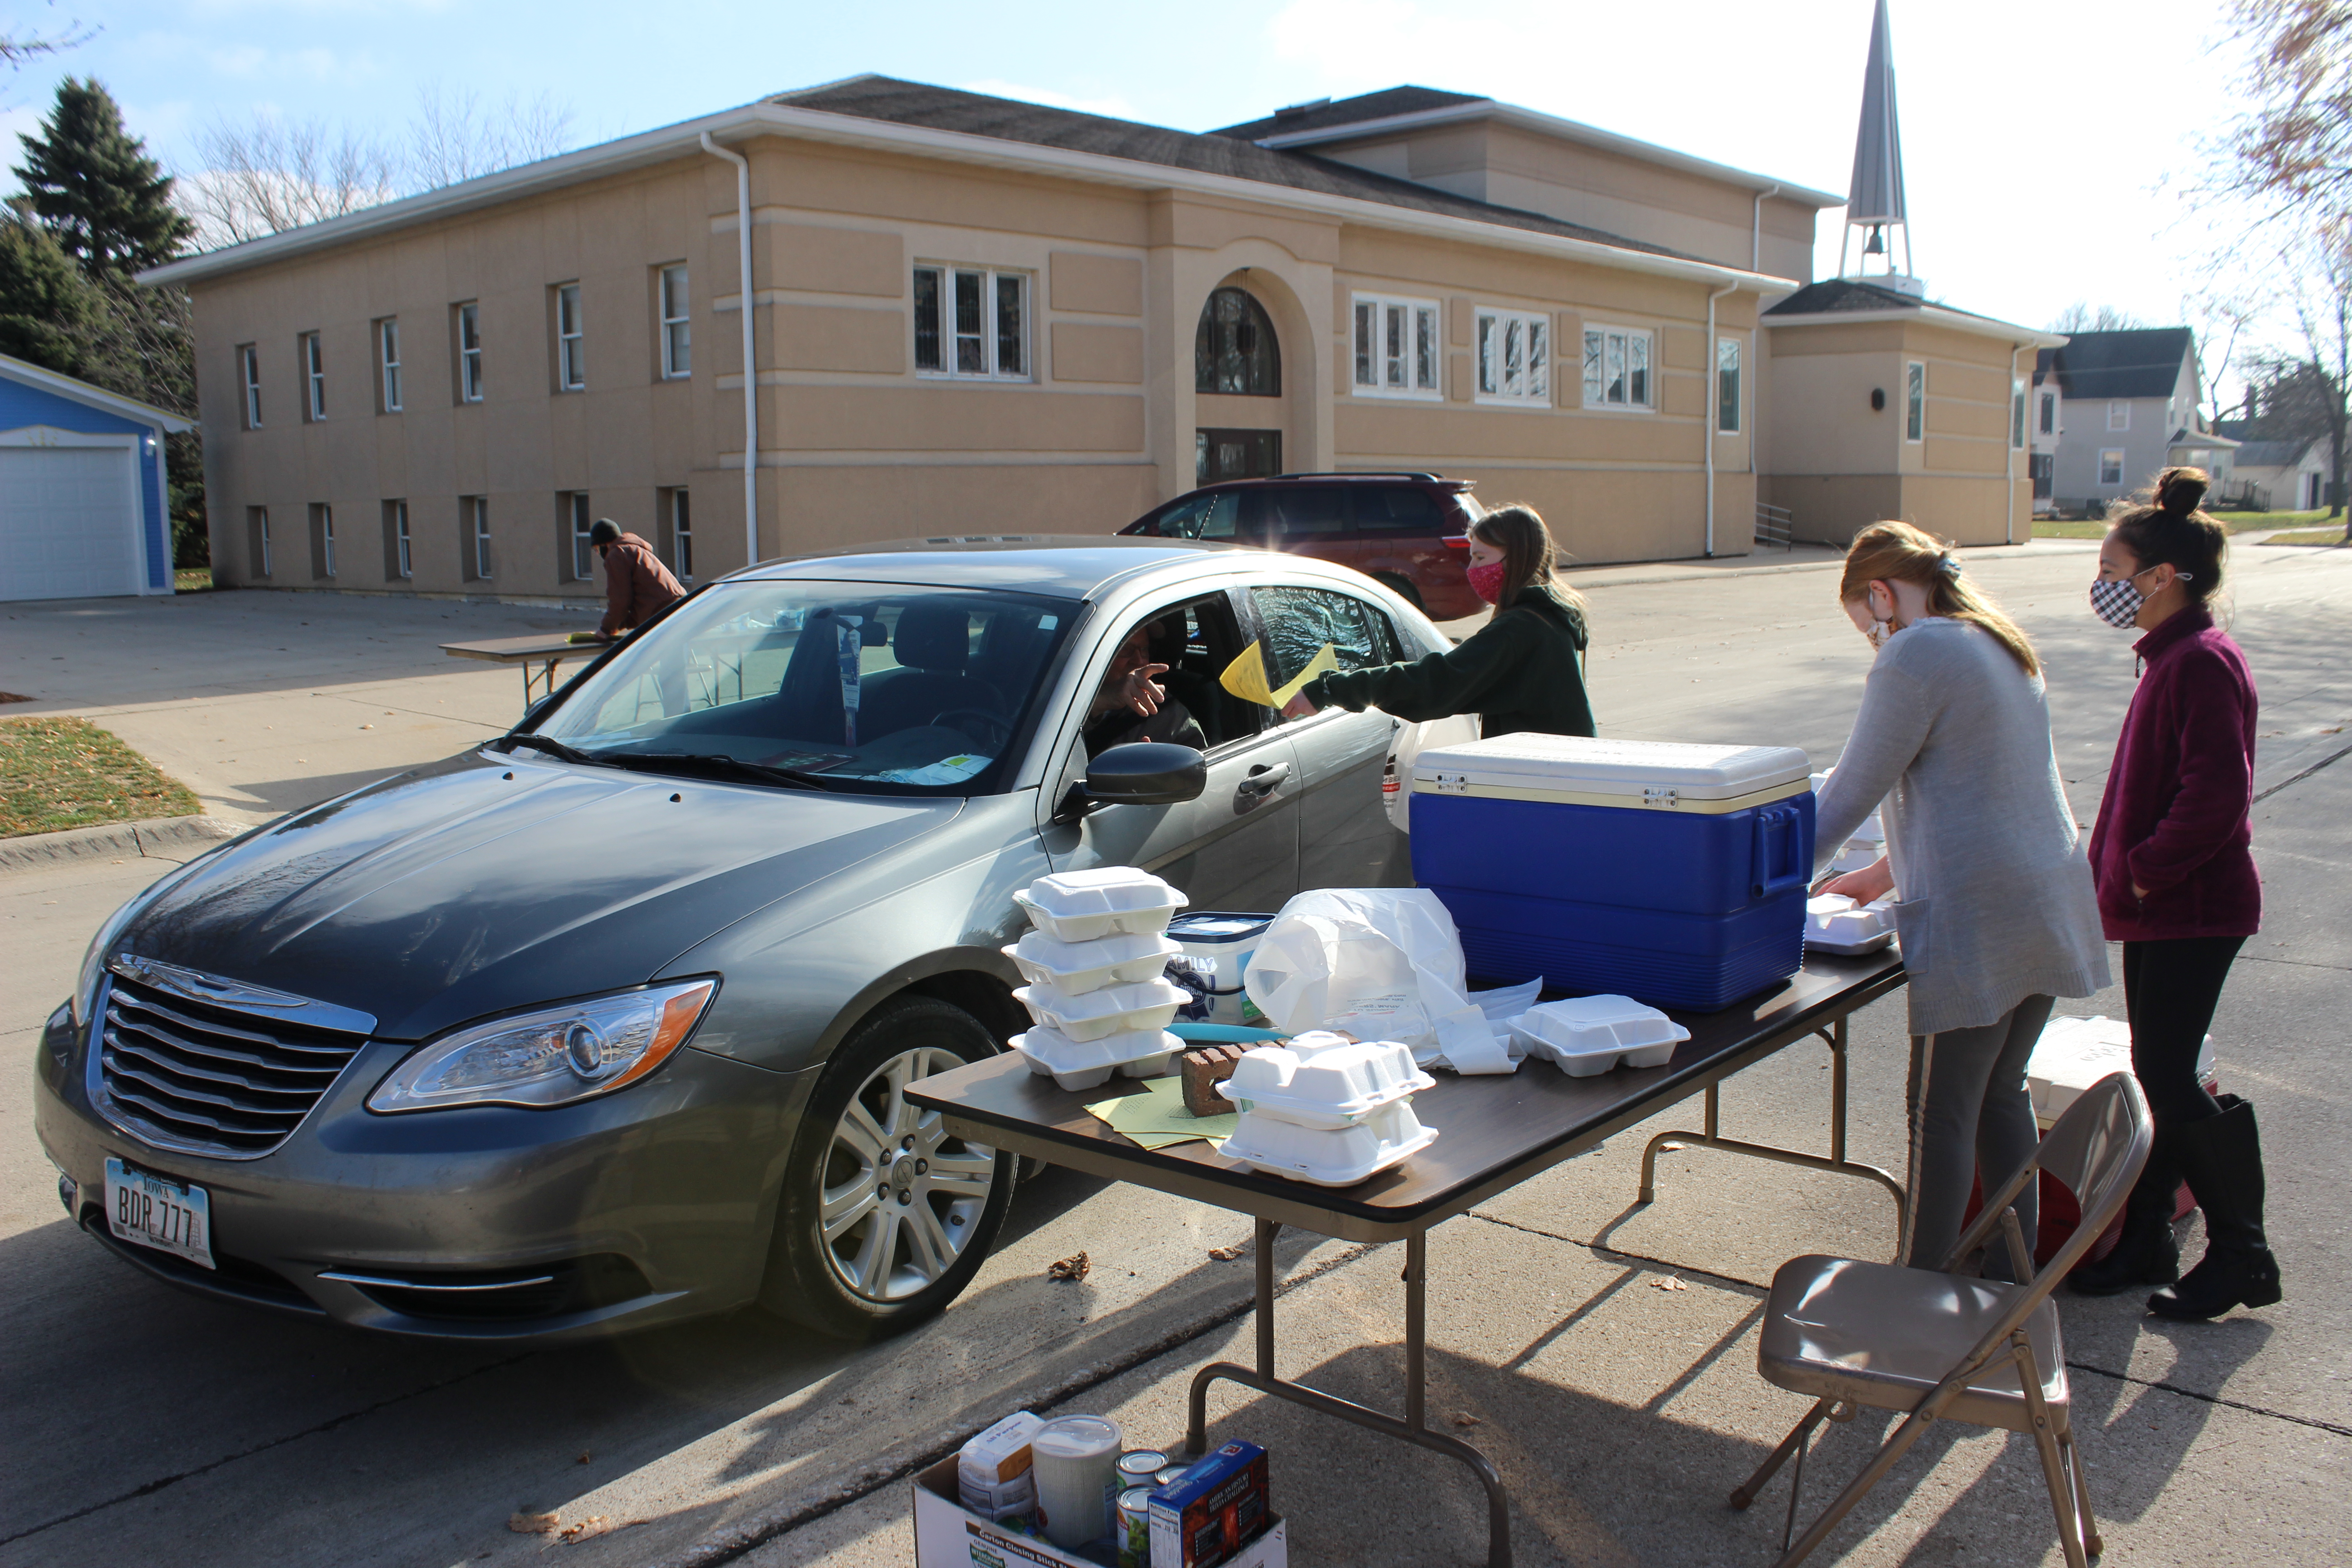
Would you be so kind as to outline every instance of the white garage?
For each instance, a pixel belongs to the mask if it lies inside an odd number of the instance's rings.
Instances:
[[[0,356],[0,600],[28,600],[171,593],[172,576],[162,437],[168,432],[191,428],[190,421],[7,356]]]

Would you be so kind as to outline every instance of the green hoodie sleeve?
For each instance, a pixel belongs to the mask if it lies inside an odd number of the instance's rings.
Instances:
[[[1413,661],[1328,674],[1309,684],[1304,693],[1319,706],[1336,705],[1355,712],[1374,706],[1398,719],[1416,722],[1484,710],[1488,700],[1531,652],[1544,632],[1532,614],[1505,613],[1457,647]]]

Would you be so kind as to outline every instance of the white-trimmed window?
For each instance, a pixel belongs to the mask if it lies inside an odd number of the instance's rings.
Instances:
[[[468,581],[489,581],[492,575],[491,531],[487,496],[460,497],[460,518],[467,554]]]
[[[1923,362],[1906,362],[1906,412],[1905,440],[1909,443],[1922,442],[1924,438],[1924,423],[1926,368]]]
[[[303,367],[306,416],[309,421],[322,421],[326,416],[325,379],[322,346],[319,331],[300,334],[299,342],[300,362]]]
[[[383,412],[394,413],[402,411],[401,357],[398,319],[388,317],[376,321],[376,335],[379,360],[382,405]]]
[[[582,317],[581,289],[577,282],[561,284],[555,287],[555,320],[558,349],[557,364],[558,387],[564,391],[584,390],[584,334]]]
[[[681,581],[690,581],[693,576],[693,542],[689,494],[688,488],[680,487],[670,491],[670,507],[673,544],[674,570]]]
[[[2130,405],[2127,400],[2109,400],[2107,406],[2107,416],[2106,428],[2110,431],[2128,431],[2130,425]]]
[[[330,580],[337,575],[336,545],[331,505],[324,503],[311,503],[310,510],[313,537],[315,576]]]
[[[1548,315],[1480,307],[1475,313],[1475,385],[1478,401],[1546,406],[1550,403],[1550,323]]]
[[[2011,449],[2023,450],[2027,445],[2027,387],[2023,379],[2013,379],[2011,442]]]
[[[575,581],[584,582],[593,580],[595,563],[590,534],[593,524],[589,494],[585,492],[566,492],[561,499],[566,522],[570,551],[571,578]]]
[[[458,398],[461,403],[480,403],[484,396],[483,365],[478,301],[467,301],[455,306],[458,374]]]
[[[1583,405],[1587,408],[1619,407],[1646,409],[1654,406],[1651,333],[1645,330],[1597,326],[1586,328],[1583,336]]]
[[[691,333],[688,266],[676,264],[659,268],[656,289],[662,359],[661,373],[665,380],[688,378],[691,373]]]
[[[1353,295],[1354,388],[1362,395],[1435,398],[1443,396],[1441,373],[1444,357],[1439,305],[1434,301],[1358,293]]]
[[[2055,392],[2044,391],[2040,395],[2039,420],[2039,433],[2045,435],[2055,435],[2057,398]]]
[[[1742,340],[1736,337],[1718,338],[1717,348],[1717,428],[1719,433],[1737,434],[1742,429]]]
[[[245,427],[248,429],[258,429],[262,424],[261,395],[257,345],[247,344],[237,349]],[[262,574],[267,575],[266,567]]]
[[[265,578],[271,576],[271,542],[268,509],[264,507],[256,506],[247,508],[256,575]]]
[[[1027,346],[1029,277],[1026,273],[942,265],[919,265],[913,268],[915,369],[921,374],[1012,380],[1030,380]]]
[[[395,580],[410,580],[415,575],[408,505],[404,500],[392,500],[384,502],[390,574]]]
[[[2121,449],[2103,449],[2099,457],[2099,484],[2104,486],[2123,484],[2125,452]]]

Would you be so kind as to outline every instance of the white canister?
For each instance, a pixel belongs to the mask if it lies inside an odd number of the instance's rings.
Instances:
[[[1121,1435],[1117,1424],[1097,1415],[1070,1415],[1046,1423],[1030,1440],[1037,1505],[1047,1537],[1057,1546],[1075,1549],[1091,1544],[1109,1534],[1118,1482],[1117,1462],[1121,1451]]]

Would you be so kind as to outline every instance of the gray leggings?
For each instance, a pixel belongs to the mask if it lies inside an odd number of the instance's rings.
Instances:
[[[1910,1128],[1907,1185],[1911,1203],[1899,1260],[1909,1267],[1939,1269],[1960,1235],[1973,1178],[1980,1170],[1986,1194],[1990,1194],[2033,1156],[2039,1134],[2024,1078],[2028,1060],[2053,1008],[2053,997],[2033,994],[1990,1025],[1913,1038],[1907,1097]],[[2025,1283],[2034,1268],[2032,1258],[2011,1261],[1998,1231],[1986,1250],[1983,1277]],[[2015,1205],[2028,1247],[2036,1244],[2038,1183],[2028,1183]]]

